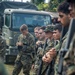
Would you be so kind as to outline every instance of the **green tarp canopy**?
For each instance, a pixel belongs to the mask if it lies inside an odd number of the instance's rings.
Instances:
[[[33,4],[28,2],[24,3],[26,2],[20,2],[8,1],[4,1],[0,2],[0,14],[3,15],[5,9],[7,8],[11,8],[15,9],[19,8],[28,9],[38,10],[38,7],[37,9],[36,5]]]

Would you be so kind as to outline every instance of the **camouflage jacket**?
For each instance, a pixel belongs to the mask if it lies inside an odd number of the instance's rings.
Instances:
[[[49,38],[47,41],[47,45],[44,51],[44,54],[50,50],[50,49],[54,47],[55,42],[54,39],[50,40]],[[42,74],[44,72],[48,65],[48,64],[43,62]],[[46,75],[46,72],[45,73]]]
[[[64,65],[67,66],[67,75],[73,75],[71,74],[75,75],[75,34],[70,45],[70,47],[64,58]]]
[[[54,39],[50,40],[49,38],[47,41],[47,45],[45,49],[44,54],[50,50],[50,49],[54,47],[55,43]]]
[[[54,75],[58,75],[58,70],[59,60],[59,56],[60,50],[64,48],[66,43],[68,33],[68,31],[62,39],[62,43],[59,43],[58,46],[55,47],[58,49],[56,49],[58,52],[55,62],[54,68],[55,67],[54,69],[55,71]]]
[[[54,40],[52,39],[53,40],[47,39],[46,45],[44,49],[44,46],[45,42],[43,43],[43,47],[39,47],[37,52],[40,52],[36,54],[39,54],[40,56],[40,53],[42,57],[46,52],[48,52],[53,46],[54,48]]]
[[[21,50],[19,53],[19,54],[24,55],[30,55],[35,52],[35,40],[32,34],[28,33],[25,37],[21,34],[18,38],[18,42],[22,42],[24,44],[22,49],[23,49],[25,50]],[[25,48],[24,49],[24,47],[25,47]]]

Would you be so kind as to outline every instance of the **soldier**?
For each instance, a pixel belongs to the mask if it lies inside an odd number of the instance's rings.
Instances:
[[[53,34],[53,38],[57,41],[55,41],[56,45],[55,43],[55,48],[59,48],[60,44],[59,40],[60,40],[62,28],[61,24],[58,24],[54,26]],[[48,53],[48,51],[42,58],[42,60],[48,62],[49,63],[47,60],[49,59],[45,58],[47,54],[49,57],[50,57]],[[54,57],[56,54],[56,52],[54,52]],[[57,43],[56,44],[56,42],[57,42]]]
[[[40,41],[39,36],[40,38],[38,31],[39,33],[40,27],[35,27],[34,30],[35,39],[36,43],[35,52],[35,57],[36,57],[38,46],[37,42]],[[37,58],[34,58],[33,65],[32,64],[32,69],[34,69],[34,63],[36,59]]]
[[[1,29],[0,30],[0,58],[4,63],[4,58],[6,50],[6,41],[3,39]]]
[[[19,74],[21,70],[22,67],[23,69],[23,71],[24,75],[30,75],[31,65],[32,67],[33,55],[35,47],[35,41],[33,35],[28,32],[28,28],[27,25],[23,24],[20,28],[21,33],[22,33],[18,38],[18,42],[16,44],[18,48],[19,52],[16,59],[14,69],[12,75],[19,75]]]
[[[67,27],[68,28],[69,27],[69,23],[70,23],[69,14],[71,12],[68,10],[69,4],[65,2],[63,2],[62,4],[60,4],[58,8],[59,17],[58,20],[61,22],[63,27]],[[51,50],[49,50],[49,54],[48,53],[44,56],[45,57],[45,60],[43,60],[44,62],[51,62],[54,58],[56,54],[56,52],[58,48],[55,47],[55,48],[53,48]],[[61,49],[65,47],[65,44],[66,44],[67,34],[68,32],[66,32],[65,36],[62,38],[62,44],[60,44],[61,45]],[[58,65],[59,63],[58,63],[59,62],[59,53],[57,57],[55,65],[57,65],[57,67],[55,67],[55,74],[54,75],[58,75]],[[63,72],[63,75],[66,75],[66,74],[64,74],[65,72]],[[59,47],[59,50],[60,50],[60,47]],[[49,57],[49,60],[48,57]],[[51,55],[49,56],[49,55]],[[47,55],[48,55],[48,56]]]
[[[38,45],[37,42],[41,40],[38,32],[39,32],[40,28],[41,27],[35,27],[34,30],[35,37],[36,43],[36,52],[37,54],[37,49]]]
[[[60,40],[61,35],[62,31],[62,26],[59,22],[59,24],[56,24],[54,27],[53,36],[54,40]]]
[[[44,52],[44,54],[50,49],[53,47],[54,47],[54,41],[53,34],[54,26],[52,25],[48,25],[44,31],[46,35],[47,40],[48,38],[47,42],[48,46],[46,48]]]
[[[37,75],[39,67],[39,66],[43,52],[43,46],[45,42],[45,31],[44,33],[45,26],[41,26],[43,27],[40,27],[39,32],[38,30],[39,39],[36,43],[36,48],[37,46],[36,50],[37,48],[36,53],[36,57],[35,55],[36,59],[34,65],[34,71],[33,75]]]
[[[67,75],[75,75],[75,33],[74,31],[74,35],[72,40],[71,43],[70,47],[64,58],[65,62],[65,65],[69,66],[67,68]],[[70,6],[69,5],[70,15],[72,18],[75,18],[75,0],[67,0],[65,1],[69,2]]]
[[[35,37],[38,41],[39,38],[39,36],[38,32],[40,28],[41,27],[35,27],[34,30]]]
[[[71,18],[75,18],[75,0],[66,0],[69,4],[70,5],[69,8],[70,12],[70,16]]]
[[[44,55],[47,51],[48,53],[48,50],[52,48],[53,46],[54,48],[54,42],[55,42],[53,38],[53,34],[54,26],[50,25],[48,25],[44,31],[46,35],[47,41],[47,45],[44,50]],[[47,73],[48,67],[47,69],[48,63],[44,63],[43,61],[42,72],[40,72],[44,75]],[[53,75],[53,72],[52,73]]]

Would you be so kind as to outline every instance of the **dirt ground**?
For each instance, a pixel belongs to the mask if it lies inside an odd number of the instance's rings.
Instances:
[[[12,72],[14,68],[14,65],[12,64],[5,64],[6,69],[9,75],[12,75]],[[21,73],[18,75],[23,75],[22,70]],[[32,73],[32,69],[30,75],[34,75]]]

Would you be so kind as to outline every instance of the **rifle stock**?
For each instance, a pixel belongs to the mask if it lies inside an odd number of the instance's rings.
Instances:
[[[69,48],[70,44],[70,43],[75,32],[75,19],[72,18],[70,24],[69,28],[68,33],[66,44],[64,49],[60,50],[60,56],[59,60],[58,73],[60,75],[62,75],[63,67],[63,60],[65,55]]]

